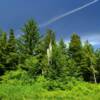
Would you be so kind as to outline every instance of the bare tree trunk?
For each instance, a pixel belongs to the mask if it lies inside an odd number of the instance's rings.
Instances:
[[[96,76],[96,71],[92,64],[91,65],[92,72],[93,74],[94,82],[97,83]]]
[[[95,72],[94,74],[93,72],[94,82],[97,83]]]

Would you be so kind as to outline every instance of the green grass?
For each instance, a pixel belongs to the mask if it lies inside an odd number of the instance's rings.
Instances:
[[[96,84],[92,84],[83,82],[79,82],[74,86],[68,85],[67,89],[65,90],[59,90],[49,91],[43,88],[41,84],[37,83],[31,84],[33,85],[27,84],[17,84],[19,83],[15,84],[4,84],[6,83],[0,84],[0,100],[100,100],[100,85]]]

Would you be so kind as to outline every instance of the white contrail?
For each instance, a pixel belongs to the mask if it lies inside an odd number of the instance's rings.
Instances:
[[[44,23],[39,25],[40,29],[42,27],[44,27],[53,23],[56,21],[61,19],[64,18],[64,17],[72,14],[85,8],[99,1],[100,0],[95,0],[93,1],[88,3],[82,6],[70,11],[65,13],[53,18],[48,21]]]

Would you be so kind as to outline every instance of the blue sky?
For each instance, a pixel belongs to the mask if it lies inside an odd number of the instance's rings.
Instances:
[[[28,19],[33,18],[36,20],[39,25],[43,24],[47,22],[51,19],[56,17],[62,14],[70,11],[77,8],[82,6],[90,2],[95,1],[93,0],[0,0],[0,26],[3,30],[7,31],[10,29],[8,28],[13,28],[15,31],[17,36],[18,35],[21,33],[20,30],[21,28]],[[44,27],[41,27],[40,30],[41,34],[44,34],[46,29],[50,28],[54,30],[56,32],[57,38],[58,40],[61,36],[62,37],[67,41],[69,40],[70,35],[74,32],[78,33],[81,37],[83,41],[87,40],[88,39],[91,43],[97,47],[100,47],[100,0],[99,1],[89,6],[88,7],[74,13],[59,20],[51,24]]]

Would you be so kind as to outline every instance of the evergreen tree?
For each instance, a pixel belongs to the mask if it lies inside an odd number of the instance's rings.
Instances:
[[[12,29],[10,29],[8,42],[8,52],[16,52],[16,39],[14,34],[14,30]]]
[[[56,40],[55,39],[55,35],[54,31],[53,31],[50,29],[48,29],[44,38],[44,46],[45,48],[43,49],[47,49],[49,47],[50,41],[52,45],[54,45]]]
[[[82,46],[81,40],[79,36],[76,33],[72,34],[68,49],[62,38],[59,42],[56,42],[55,32],[50,29],[47,30],[45,35],[43,36],[45,37],[40,37],[40,36],[37,24],[36,23],[34,20],[29,20],[24,26],[22,29],[22,30],[24,34],[22,35],[17,39],[16,40],[16,36],[14,34],[14,30],[12,29],[11,28],[8,37],[6,33],[0,30],[0,76],[4,74],[6,72],[11,72],[12,70],[16,70],[19,68],[21,69],[19,74],[18,72],[17,74],[20,76],[22,70],[23,72],[23,69],[26,74],[27,72],[29,76],[35,78],[40,75],[41,75],[47,79],[51,80],[51,82],[57,82],[57,86],[59,84],[58,88],[59,87],[63,84],[65,85],[73,78],[80,79],[82,75],[82,79],[83,77],[85,81],[91,81],[96,82],[94,83],[100,82],[100,49],[99,49],[95,51],[92,45],[87,41],[86,41],[84,46]],[[15,71],[15,72],[14,76],[16,73],[17,71]],[[26,76],[25,80],[27,78]]]
[[[82,46],[80,38],[77,34],[73,33],[75,34],[72,34],[71,40],[69,46],[69,53],[70,57],[74,59],[78,65],[78,63],[79,63],[81,58],[81,54]]]
[[[61,56],[59,59],[60,62],[62,62],[61,67],[62,70],[63,68],[61,76],[64,76],[62,78],[62,82],[64,80],[66,82],[70,81],[68,80],[74,77],[78,79],[78,76],[80,79],[79,74],[80,74],[78,69],[77,71],[76,69],[77,67],[75,62],[68,54],[68,50],[65,43],[64,42],[62,38],[59,43],[59,48],[57,49],[61,51],[59,52]]]
[[[63,40],[62,37],[59,43],[59,47],[62,51],[62,55],[63,54],[67,55],[68,53],[67,54],[68,51],[66,45]]]
[[[95,51],[96,59],[96,69],[98,72],[96,76],[98,77],[96,77],[98,82],[100,82],[100,49],[98,49]]]
[[[13,29],[10,29],[8,41],[7,45],[6,54],[6,69],[9,70],[15,69],[17,64],[18,64],[18,56],[16,46],[16,40]]]
[[[48,75],[50,79],[57,80],[61,81],[61,80],[65,78],[67,74],[66,73],[67,69],[66,71],[67,67],[67,63],[68,65],[67,61],[68,59],[67,58],[68,56],[66,52],[67,52],[66,47],[66,46],[63,41],[62,39],[59,43],[59,44],[54,43],[56,44],[52,46],[52,56],[51,61],[52,59],[51,64],[50,62],[48,68],[49,66],[49,70]]]
[[[82,67],[83,76],[86,81],[92,81],[92,80],[96,83],[97,82],[96,77],[97,72],[96,67],[96,58],[92,45],[88,43],[90,42],[86,41],[84,47],[83,46],[84,55],[84,59],[82,64],[80,65],[84,67]]]
[[[55,33],[51,30],[47,30],[46,35],[42,38],[40,40],[38,44],[36,50],[35,48],[36,54],[36,55],[39,60],[40,71],[39,72],[43,75],[47,76],[48,70],[49,70],[48,67],[48,52],[49,54],[48,50],[49,51],[52,46],[53,48],[53,44],[54,45],[56,40],[55,39]]]
[[[79,66],[81,66],[81,62],[83,58],[82,45],[80,38],[75,32],[74,34],[72,34],[70,43],[69,44],[69,56],[71,60],[72,58],[75,62],[76,66],[76,72],[79,72],[81,77],[81,72],[80,71],[81,67]]]
[[[7,41],[7,37],[6,32],[2,32],[0,35],[0,75],[2,75],[4,73],[5,69],[6,55]]]
[[[39,40],[39,33],[37,25],[35,21],[33,20],[29,20],[24,26],[22,29],[22,30],[24,33],[23,38],[24,36],[24,41],[23,41],[25,48],[25,53],[31,55],[33,55],[34,52],[33,51],[37,44]]]

